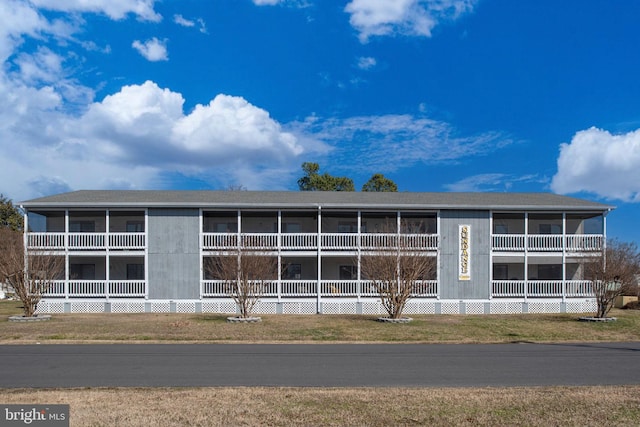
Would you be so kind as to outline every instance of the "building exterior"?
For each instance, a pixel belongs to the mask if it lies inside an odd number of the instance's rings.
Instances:
[[[193,191],[77,191],[21,202],[25,215],[25,246],[65,257],[66,270],[39,305],[40,312],[237,312],[234,302],[226,293],[222,282],[207,275],[206,262],[237,249],[262,251],[278,259],[278,277],[270,281],[267,291],[256,307],[255,313],[337,314],[342,313],[384,314],[379,298],[359,270],[359,259],[374,250],[396,245],[399,238],[415,250],[437,259],[437,276],[425,278],[406,307],[405,314],[471,314],[548,312],[585,312],[595,310],[595,301],[583,273],[583,262],[598,255],[606,243],[606,215],[613,207],[559,195],[536,193],[412,193]]]

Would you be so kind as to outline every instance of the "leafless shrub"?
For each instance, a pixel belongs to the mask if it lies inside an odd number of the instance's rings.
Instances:
[[[615,240],[607,242],[607,247],[595,260],[585,265],[585,278],[591,281],[592,289],[597,302],[597,310],[596,317],[602,318],[607,316],[614,305],[615,299],[619,296],[637,293],[637,277],[640,272],[640,254],[635,243],[626,243]]]
[[[263,253],[246,251],[241,249],[223,256],[208,258],[205,263],[204,268],[209,277],[224,282],[226,293],[233,298],[240,310],[241,317],[246,318],[250,317],[255,306],[264,293],[269,282],[276,280],[277,276],[277,258]]]
[[[55,255],[47,251],[35,250],[30,250],[25,253],[23,243],[22,234],[8,229],[0,229],[0,281],[8,283],[22,303],[25,318],[34,316],[39,302],[52,285],[63,276],[65,268],[65,260],[63,256]]]
[[[391,247],[383,244],[363,254],[360,260],[360,268],[362,277],[371,280],[376,291],[380,297],[384,308],[392,319],[397,319],[401,317],[406,304],[414,294],[419,293],[419,285],[422,281],[432,279],[436,276],[437,262],[435,257],[420,249],[410,246],[408,240],[399,236],[392,241],[396,243]],[[387,229],[395,230],[392,224]]]

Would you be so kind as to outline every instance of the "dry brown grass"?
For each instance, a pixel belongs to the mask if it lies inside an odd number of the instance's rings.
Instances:
[[[640,386],[624,387],[583,387],[424,389],[402,388],[377,389],[369,388],[314,389],[308,388],[264,388],[124,389],[2,390],[2,403],[23,403],[70,404],[72,426],[290,426],[366,426],[435,425],[478,426],[567,426],[640,425]]]
[[[152,388],[0,389],[1,403],[47,404],[70,403],[72,426],[317,426],[457,425],[462,426],[575,426],[640,425],[640,386],[617,387],[472,388],[347,388],[331,389],[309,388]],[[526,341],[544,342],[565,341],[640,341],[640,311],[617,310],[612,314],[619,317],[618,322],[602,324],[577,322],[577,315],[437,316],[415,316],[415,322],[403,325],[381,324],[370,316],[264,316],[260,324],[228,324],[224,315],[190,314],[56,314],[51,321],[32,324],[0,322],[0,343],[69,342],[396,342],[468,343]],[[19,303],[0,301],[0,316],[20,313]]]
[[[428,315],[414,316],[414,323],[394,325],[375,322],[375,316],[353,315],[262,315],[263,322],[255,324],[227,324],[225,315],[209,314],[147,313],[137,314],[55,314],[50,322],[30,323],[13,323],[0,321],[0,343],[20,343],[43,342],[51,343],[88,342],[260,342],[358,342],[465,343],[501,343],[519,341],[545,342],[606,341],[640,341],[640,310],[614,310],[611,314],[618,317],[618,321],[611,323],[586,323],[577,321],[579,315],[571,314],[479,315]],[[0,316],[20,313],[19,302],[0,302]]]

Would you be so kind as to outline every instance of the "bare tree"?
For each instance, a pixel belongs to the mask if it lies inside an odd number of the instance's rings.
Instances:
[[[362,254],[360,261],[360,268],[362,277],[372,281],[374,287],[381,299],[382,303],[390,318],[395,319],[401,318],[406,304],[415,294],[420,293],[420,285],[422,281],[432,279],[436,277],[437,264],[436,257],[429,254],[422,249],[410,246],[408,239],[401,235],[397,235],[392,239],[381,239],[380,246]],[[395,243],[392,248],[386,245],[390,240]],[[389,229],[396,229],[390,225]]]
[[[277,276],[277,258],[258,252],[251,252],[240,249],[223,256],[208,258],[205,263],[204,268],[208,276],[216,280],[223,280],[226,293],[233,298],[240,310],[240,317],[245,318],[250,317],[255,306],[264,293],[269,282],[276,280]]]
[[[606,317],[614,305],[615,300],[618,296],[630,294],[634,295],[638,293],[637,284],[637,278],[640,273],[640,254],[635,243],[626,243],[615,240],[610,240],[606,248],[597,259],[585,265],[585,278],[591,282],[592,288],[597,304],[596,317],[601,318]]]
[[[13,289],[17,297],[21,300],[25,317],[31,317],[35,315],[37,307],[43,296],[57,280],[63,276],[65,267],[65,260],[63,256],[55,255],[49,252],[38,250],[32,250],[24,251],[22,233],[17,232],[6,229],[0,229],[0,281],[8,283]]]

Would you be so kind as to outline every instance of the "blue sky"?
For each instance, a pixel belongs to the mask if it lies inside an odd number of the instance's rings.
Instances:
[[[374,172],[395,180],[401,191],[544,191],[580,197],[617,206],[608,219],[608,236],[640,242],[640,233],[635,223],[640,214],[640,33],[637,29],[640,3],[634,0],[344,0],[1,0],[0,5],[0,160],[0,192],[16,201],[76,189],[222,189],[239,185],[251,190],[296,190],[302,161],[319,162],[322,171],[353,178],[358,189]]]

